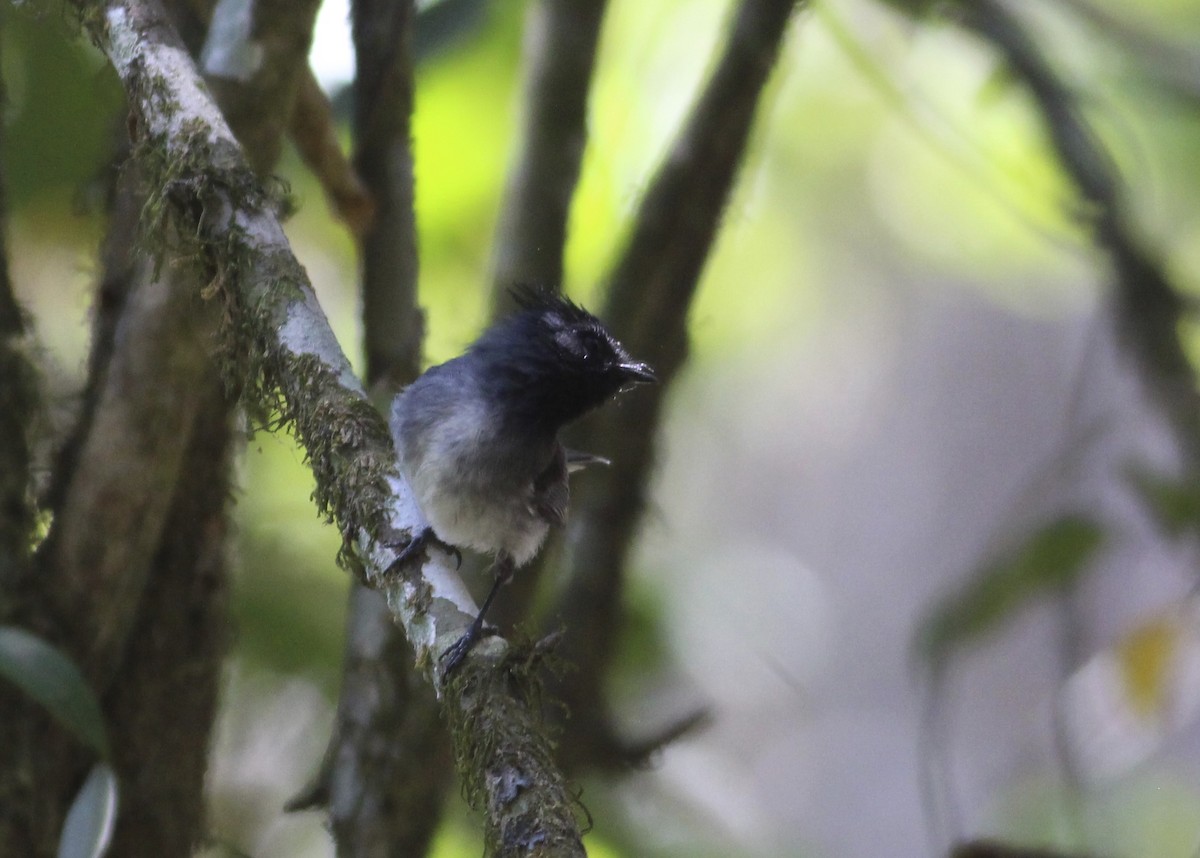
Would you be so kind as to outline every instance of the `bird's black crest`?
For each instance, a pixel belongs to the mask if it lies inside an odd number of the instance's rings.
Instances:
[[[513,287],[508,291],[516,305],[522,310],[538,313],[557,312],[567,324],[593,324],[600,325],[599,320],[594,315],[561,294],[546,288],[526,284]]]

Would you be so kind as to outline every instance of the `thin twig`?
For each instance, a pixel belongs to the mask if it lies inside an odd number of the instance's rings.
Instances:
[[[310,68],[306,67],[299,81],[289,132],[301,158],[323,188],[333,213],[344,222],[356,238],[361,239],[374,218],[375,203],[363,182],[341,149],[331,103],[321,88]]]

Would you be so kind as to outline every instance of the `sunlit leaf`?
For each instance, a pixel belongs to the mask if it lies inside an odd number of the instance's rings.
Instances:
[[[978,102],[980,106],[986,108],[996,105],[1004,99],[1012,96],[1015,91],[1019,91],[1019,81],[1008,63],[997,63],[992,72],[983,83],[978,94]]]
[[[116,775],[108,765],[101,763],[94,766],[68,810],[57,852],[57,858],[103,858],[111,841],[117,813],[118,801],[118,785]]]
[[[1035,532],[1012,553],[980,568],[963,589],[938,603],[924,622],[918,637],[918,653],[923,660],[934,665],[940,664],[955,650],[994,630],[1015,613],[1035,599],[1064,589],[1077,580],[1102,541],[1103,534],[1099,525],[1084,517],[1068,516],[1054,521]]]
[[[106,760],[110,754],[102,710],[92,690],[74,663],[57,648],[25,630],[11,626],[0,626],[0,675],[10,681],[43,706],[81,741]]]

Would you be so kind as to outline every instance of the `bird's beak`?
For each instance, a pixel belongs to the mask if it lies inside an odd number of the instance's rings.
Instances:
[[[619,365],[620,371],[627,380],[634,383],[656,383],[658,378],[654,371],[648,364],[637,362],[627,362]]]

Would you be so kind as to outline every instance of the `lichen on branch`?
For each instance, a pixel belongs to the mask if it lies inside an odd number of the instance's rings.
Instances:
[[[278,200],[255,175],[182,46],[173,44],[168,24],[147,4],[111,4],[106,10],[101,46],[107,50],[129,96],[135,152],[150,191],[143,212],[142,242],[160,265],[168,258],[201,258],[210,274],[205,294],[222,305],[222,371],[251,411],[274,426],[291,428],[304,447],[318,483],[314,495],[319,511],[337,524],[347,538],[362,531],[377,537],[391,499],[388,479],[396,471],[386,426],[362,396],[362,389],[320,309],[304,271],[294,257],[277,218]]]
[[[582,855],[579,830],[562,776],[550,763],[552,746],[530,705],[520,678],[500,669],[507,649],[501,640],[489,639],[448,688],[435,655],[464,632],[476,610],[460,579],[444,560],[432,558],[419,567],[385,579],[382,573],[397,554],[384,540],[403,539],[424,524],[397,467],[387,426],[369,403],[319,306],[307,276],[292,253],[269,194],[257,185],[228,124],[222,117],[157,0],[75,0],[91,36],[114,64],[129,101],[136,156],[154,193],[143,215],[171,237],[151,236],[165,264],[184,255],[203,264],[208,284],[203,292],[220,303],[226,348],[221,357],[244,402],[260,409],[276,408],[277,424],[292,429],[305,449],[318,486],[313,495],[319,509],[338,525],[348,545],[353,543],[368,579],[384,593],[394,618],[403,626],[418,660],[441,690],[457,741],[491,749],[469,757],[480,770],[459,770],[464,782],[481,783],[490,831],[524,832],[498,855]],[[519,802],[505,801],[514,784],[491,776],[511,748],[526,748]],[[481,719],[455,717],[469,702],[472,710],[505,714],[487,719],[494,731],[483,745],[469,734]],[[506,679],[473,684],[465,695],[462,677],[488,675],[493,669]],[[573,844],[567,850],[545,851],[544,844]]]

